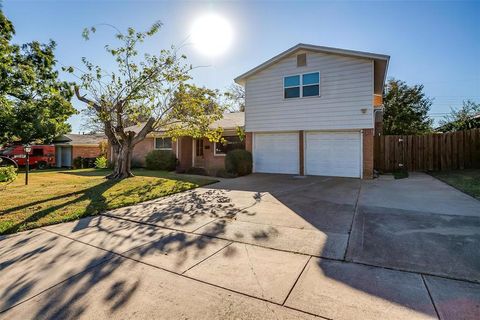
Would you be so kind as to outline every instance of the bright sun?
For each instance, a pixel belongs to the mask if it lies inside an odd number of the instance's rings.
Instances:
[[[191,35],[194,46],[203,54],[210,56],[218,56],[225,52],[231,44],[233,36],[233,32],[230,23],[224,18],[215,14],[207,14],[196,19],[192,26]]]

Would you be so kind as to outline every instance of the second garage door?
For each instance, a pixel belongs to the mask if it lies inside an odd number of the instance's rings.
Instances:
[[[345,177],[361,177],[361,136],[360,132],[307,132],[305,137],[306,141],[305,148],[305,159],[306,175],[312,175],[336,176]]]
[[[299,174],[299,137],[298,133],[254,133],[254,168],[255,172],[270,173],[274,173]]]

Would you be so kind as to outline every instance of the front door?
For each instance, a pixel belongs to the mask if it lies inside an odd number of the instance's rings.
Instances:
[[[204,143],[203,139],[194,139],[193,144],[194,142],[194,166],[196,167],[203,168],[204,166]]]

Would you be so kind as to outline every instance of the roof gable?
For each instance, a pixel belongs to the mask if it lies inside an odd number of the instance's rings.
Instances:
[[[247,79],[257,73],[275,64],[281,60],[299,51],[305,51],[326,53],[371,60],[374,60],[374,94],[382,94],[386,76],[389,61],[390,57],[387,55],[343,49],[328,47],[305,44],[300,43],[268,60],[258,66],[235,78],[234,81],[239,84],[244,85]]]

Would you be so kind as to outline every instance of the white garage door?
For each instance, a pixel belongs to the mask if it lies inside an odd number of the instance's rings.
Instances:
[[[307,132],[306,137],[305,158],[306,175],[318,175],[348,177],[361,177],[361,137],[360,132]]]
[[[254,166],[255,172],[270,173],[274,173],[299,174],[299,137],[298,133],[254,133]]]

